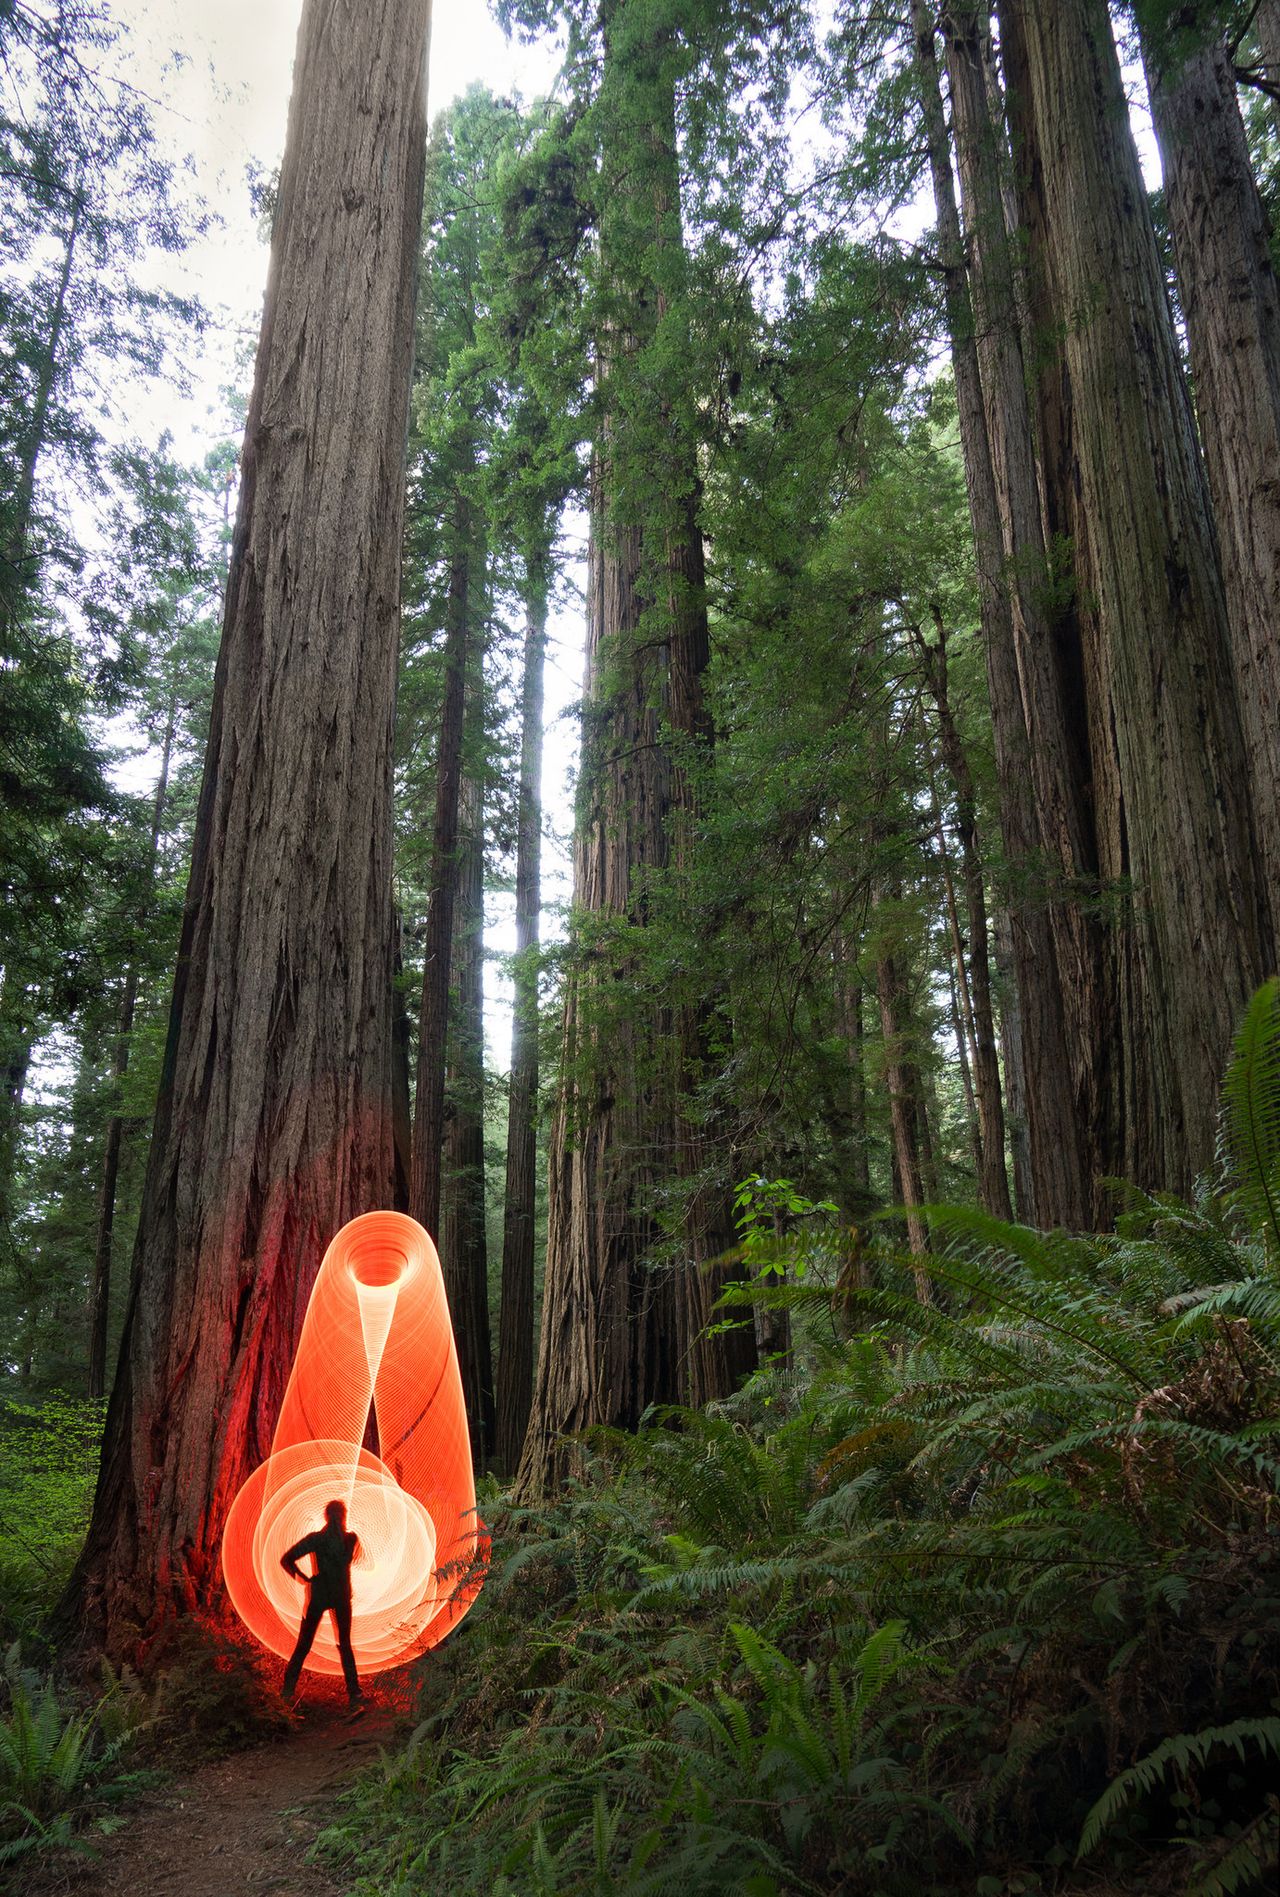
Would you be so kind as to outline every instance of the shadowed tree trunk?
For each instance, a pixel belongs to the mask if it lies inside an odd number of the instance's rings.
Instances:
[[[1201,435],[1216,515],[1232,638],[1232,651],[1263,871],[1272,892],[1280,892],[1280,303],[1265,213],[1254,181],[1233,71],[1224,40],[1209,17],[1161,40],[1144,33],[1143,52],[1161,157]]]
[[[1034,127],[1047,242],[1044,253],[1071,401],[1071,455],[1065,478],[1080,508],[1072,552],[1077,586],[1094,605],[1099,635],[1098,666],[1085,674],[1094,731],[1108,714],[1114,729],[1120,798],[1098,806],[1098,826],[1115,832],[1132,881],[1133,923],[1122,982],[1134,998],[1122,1014],[1127,1095],[1126,1172],[1140,1185],[1183,1189],[1213,1159],[1216,1091],[1239,1010],[1261,976],[1269,925],[1257,871],[1246,759],[1230,664],[1228,627],[1208,499],[1105,0],[1057,0],[1053,8],[1008,0],[1006,14],[1021,37],[1027,115]],[[1150,1096],[1140,1097],[1149,1060]]]
[[[537,555],[529,562],[522,709],[520,779],[516,877],[516,952],[506,1174],[497,1399],[497,1463],[508,1474],[517,1468],[528,1420],[533,1383],[534,1261],[538,1076],[538,955],[540,906],[542,726],[547,614],[546,561]]]
[[[484,846],[482,789],[473,766],[463,778],[459,811],[458,868],[452,963],[454,974],[448,1033],[448,1075],[443,1150],[440,1255],[455,1334],[475,1467],[483,1470],[493,1452],[495,1421],[488,1292],[484,1152],[484,1033],[483,1012]],[[482,679],[474,661],[468,722],[482,743]]]
[[[1018,999],[1030,1200],[1023,1213],[1041,1223],[1079,1227],[1090,1223],[1088,1120],[1061,1083],[1072,1064],[1066,1003],[1055,926],[1039,887],[1046,846],[1042,831],[1043,775],[1048,763],[1069,780],[1056,732],[1061,718],[1051,675],[1026,676],[1024,604],[1016,621],[1017,566],[1010,566],[987,413],[937,68],[933,14],[925,0],[913,0],[912,14],[944,281],[945,304],[957,394],[961,442],[976,547],[979,600],[998,773],[1012,959]],[[1035,502],[1034,463],[1028,460]]]
[[[732,1387],[744,1331],[706,1339],[705,1324],[727,1266],[712,1265],[732,1244],[734,1231],[694,1092],[703,1070],[705,1013],[696,1005],[652,993],[636,937],[654,918],[656,885],[691,847],[699,771],[711,738],[701,688],[708,647],[694,416],[684,393],[668,386],[651,421],[634,399],[636,380],[652,373],[650,349],[659,320],[682,294],[684,269],[675,132],[676,39],[665,27],[650,33],[632,0],[613,0],[605,10],[600,270],[605,316],[597,343],[603,417],[593,462],[583,743],[575,828],[575,959],[566,990],[562,1087],[550,1138],[548,1243],[537,1373],[516,1492],[528,1498],[555,1484],[565,1463],[562,1435],[599,1423],[633,1426],[652,1401],[703,1401]],[[663,1220],[673,1174],[682,1182],[680,1212]],[[649,989],[642,1016],[628,997],[637,986]]]
[[[577,952],[566,990],[561,1086],[550,1139],[548,1244],[537,1371],[518,1490],[533,1495],[557,1480],[563,1458],[556,1437],[599,1422],[634,1426],[656,1390],[670,1387],[672,1346],[669,1283],[648,1265],[660,1238],[653,1197],[672,1154],[669,1108],[672,1021],[668,1009],[641,1022],[626,1001],[629,970],[610,930],[645,926],[650,913],[646,874],[666,865],[671,759],[658,727],[658,646],[638,642],[640,535],[634,528],[614,528],[608,550],[600,542],[609,529],[596,525],[589,554],[587,655],[574,860]],[[595,521],[600,515],[600,457],[594,468]]]
[[[175,1611],[207,1609],[217,1598],[219,1539],[230,1501],[269,1447],[311,1286],[325,1247],[343,1221],[389,1202],[394,1191],[392,1010],[391,773],[404,460],[425,143],[426,0],[372,0],[352,10],[308,0],[302,17],[265,308],[243,454],[239,509],[165,1061],[144,1192],[122,1348],[88,1541],[56,1619],[128,1651]]]
[[[949,694],[945,629],[940,613],[934,611],[937,645],[925,648],[929,678],[936,709],[942,758],[953,783],[969,933],[967,962],[957,929],[956,954],[957,975],[971,1028],[974,1066],[973,1078],[980,1138],[979,1194],[984,1208],[998,1218],[1012,1218],[1005,1155],[1004,1109],[992,1004],[991,959],[983,863],[977,833],[977,800],[967,755],[956,725]]]
[[[952,7],[944,15],[947,72],[965,216],[964,234],[980,373],[1028,744],[1027,756],[1042,847],[1045,913],[1061,995],[1067,1063],[1051,1082],[1070,1115],[1079,1197],[1047,1222],[1101,1226],[1109,1222],[1110,1202],[1101,1181],[1124,1166],[1123,1105],[1113,1085],[1107,1038],[1115,1010],[1108,985],[1112,966],[1097,898],[1099,863],[1091,790],[1109,753],[1110,733],[1094,741],[1083,706],[1082,628],[1072,602],[1064,606],[1051,583],[1050,534],[1045,531],[1041,472],[1037,468],[1022,332],[1028,316],[1028,283],[1017,284],[1008,232],[1011,195],[1002,158],[1000,128],[991,111],[991,66],[986,18],[973,7]]]
[[[883,1041],[883,1072],[889,1103],[896,1183],[905,1214],[910,1252],[918,1259],[929,1253],[928,1232],[920,1208],[927,1202],[919,1118],[923,1106],[917,1069],[910,1052],[909,1006],[902,979],[900,961],[882,939],[876,955],[876,986]],[[918,1265],[914,1270],[916,1296],[922,1304],[932,1303],[932,1291],[927,1272]],[[885,919],[877,918],[883,929]]]
[[[437,788],[433,830],[431,886],[426,921],[410,1190],[410,1212],[435,1239],[439,1233],[445,1100],[445,1075],[455,911],[459,873],[458,833],[467,678],[472,637],[475,549],[471,505],[460,490],[455,497],[448,597],[444,695],[437,755]]]
[[[106,1367],[113,1238],[118,1178],[124,1125],[120,1093],[128,1068],[139,981],[136,954],[126,972],[113,1051],[112,1078],[114,1098],[105,1133],[90,1300],[89,1351],[87,1393],[91,1399],[106,1395]],[[154,800],[146,873],[146,887],[135,925],[139,939],[148,919],[161,831],[163,826],[177,711],[176,692],[170,697],[162,745],[161,764]]]

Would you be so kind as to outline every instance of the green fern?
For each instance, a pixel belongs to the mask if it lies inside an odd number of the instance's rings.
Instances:
[[[1223,1084],[1223,1128],[1225,1152],[1239,1204],[1251,1229],[1263,1233],[1272,1269],[1280,1268],[1280,978],[1272,978],[1253,995],[1235,1040],[1234,1049]]]
[[[1238,1720],[1227,1726],[1207,1729],[1194,1735],[1182,1734],[1167,1738],[1145,1758],[1115,1778],[1090,1811],[1084,1823],[1077,1852],[1077,1861],[1090,1854],[1121,1813],[1172,1774],[1187,1774],[1205,1765],[1212,1752],[1223,1748],[1233,1751],[1244,1762],[1251,1746],[1280,1758],[1280,1718]]]

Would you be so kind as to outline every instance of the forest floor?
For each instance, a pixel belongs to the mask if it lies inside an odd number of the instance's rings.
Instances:
[[[16,1886],[15,1897],[242,1897],[339,1897],[343,1887],[306,1856],[341,1790],[390,1742],[401,1716],[398,1708],[371,1703],[365,1717],[352,1725],[341,1697],[302,1699],[299,1724],[275,1740],[176,1772],[130,1807],[119,1830],[106,1837],[89,1832],[94,1858],[64,1853]]]

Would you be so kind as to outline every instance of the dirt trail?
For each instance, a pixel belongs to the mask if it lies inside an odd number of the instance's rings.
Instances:
[[[37,1897],[213,1897],[339,1897],[344,1886],[318,1866],[306,1863],[306,1853],[330,1814],[338,1793],[390,1742],[396,1723],[395,1711],[374,1706],[358,1724],[346,1724],[341,1702],[311,1701],[298,1726],[275,1741],[181,1772],[130,1808],[125,1825],[110,1838],[95,1838],[96,1860],[63,1860],[53,1878],[47,1872],[26,1888]]]

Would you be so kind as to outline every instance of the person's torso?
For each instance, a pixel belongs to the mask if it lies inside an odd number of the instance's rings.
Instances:
[[[341,1598],[349,1595],[351,1590],[350,1567],[356,1538],[354,1534],[335,1528],[327,1527],[316,1536],[314,1548],[316,1567],[316,1588],[326,1597]]]

